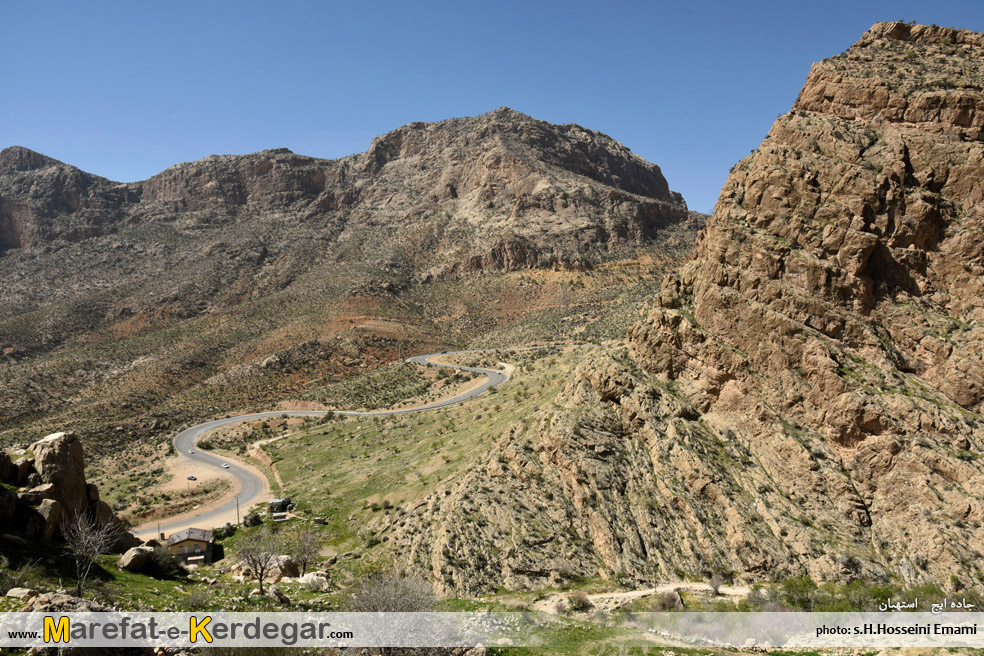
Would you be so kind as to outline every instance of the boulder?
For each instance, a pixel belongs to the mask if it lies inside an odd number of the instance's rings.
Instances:
[[[44,537],[47,520],[39,513],[37,509],[26,506],[22,504],[18,504],[14,522],[19,527],[21,532],[27,537],[38,538]]]
[[[57,499],[58,495],[53,484],[43,484],[36,487],[33,487],[19,493],[17,495],[21,502],[30,506],[38,506],[44,499]]]
[[[312,572],[306,574],[298,579],[298,582],[304,585],[310,590],[318,592],[324,592],[331,588],[331,582],[330,575],[325,572]]]
[[[107,523],[115,522],[116,520],[113,510],[105,501],[99,501],[94,502],[91,507],[92,516],[95,522],[99,525]]]
[[[143,545],[133,547],[126,551],[121,557],[118,563],[118,568],[131,572],[139,572],[146,566],[155,550],[154,547]]]
[[[132,548],[139,546],[142,544],[141,540],[129,532],[121,529],[115,543],[111,548],[111,553],[124,553]]]
[[[28,588],[15,587],[8,590],[5,596],[9,598],[14,598],[26,601],[38,596],[40,593],[36,590]]]
[[[86,486],[88,502],[93,503],[99,501],[100,498],[99,493],[98,486],[92,483],[88,483]]]
[[[29,456],[24,456],[15,461],[12,466],[10,475],[12,484],[19,486],[25,485],[30,474],[35,473],[35,468],[33,460]]]
[[[6,489],[0,490],[0,523],[6,523],[12,520],[16,511],[16,507],[18,499],[18,494],[12,490]]]
[[[61,525],[65,518],[65,514],[61,505],[58,501],[49,498],[42,501],[38,509],[39,514],[44,518],[45,522],[43,535],[46,540],[51,541]]]
[[[280,578],[291,578],[298,577],[300,573],[299,567],[290,555],[282,555],[277,557],[277,561],[276,566],[279,571]]]
[[[683,599],[679,591],[676,589],[665,593],[660,601],[660,609],[665,611],[672,610],[683,610],[685,606]]]
[[[9,455],[6,451],[0,450],[0,481],[7,481],[10,474],[12,463]]]
[[[291,603],[289,597],[276,586],[272,585],[268,587],[267,595],[268,597],[279,602],[284,605],[288,605]]]
[[[9,534],[2,534],[0,537],[0,541],[4,542],[4,543],[20,547],[27,546],[27,541],[23,538],[17,535]]]
[[[83,452],[81,442],[76,434],[72,432],[53,433],[30,446],[34,456],[34,466],[43,482],[53,484],[59,493],[58,499],[67,513],[76,513],[82,511],[87,504],[88,498],[87,484],[85,480]]]

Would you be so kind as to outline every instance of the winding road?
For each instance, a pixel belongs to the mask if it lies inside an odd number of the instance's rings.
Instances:
[[[241,415],[213,420],[187,428],[176,435],[172,441],[175,453],[182,458],[228,472],[235,478],[240,488],[238,495],[231,500],[211,505],[192,516],[186,513],[164,520],[147,523],[132,530],[136,535],[143,538],[155,537],[158,531],[168,534],[190,527],[209,528],[224,524],[231,513],[240,509],[245,513],[256,501],[267,486],[261,475],[234,459],[223,457],[198,449],[197,442],[204,434],[225,425],[258,419],[286,416],[324,416],[329,414],[367,417],[406,414],[438,409],[468,401],[509,380],[509,374],[498,370],[462,366],[437,361],[440,357],[481,353],[511,352],[549,348],[553,345],[455,351],[448,351],[411,357],[406,360],[419,365],[444,367],[481,374],[488,378],[485,382],[451,397],[420,406],[391,410],[361,411],[299,411],[281,410]],[[597,345],[576,345],[589,348]]]

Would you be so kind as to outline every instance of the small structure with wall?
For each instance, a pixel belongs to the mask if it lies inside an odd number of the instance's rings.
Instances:
[[[278,522],[286,521],[288,518],[288,512],[294,508],[294,506],[290,498],[279,498],[271,500],[268,504],[268,511],[270,516],[273,521]]]
[[[173,534],[167,540],[167,549],[173,556],[190,564],[209,564],[212,560],[212,532],[206,529],[188,528]]]

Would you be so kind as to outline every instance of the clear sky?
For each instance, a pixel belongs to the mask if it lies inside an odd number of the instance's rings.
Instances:
[[[406,123],[485,113],[503,105],[554,123],[574,122],[609,134],[662,169],[672,188],[682,192],[693,210],[710,211],[731,166],[758,145],[777,115],[789,110],[813,62],[845,50],[875,21],[905,19],[984,31],[984,0],[759,1],[688,0],[637,2],[525,1],[259,2],[181,1],[65,2],[0,0],[0,55],[3,93],[0,103],[0,146],[22,145],[119,182],[144,179],[173,164],[219,153],[244,153],[281,146],[311,156],[336,157],[365,150],[373,137]]]

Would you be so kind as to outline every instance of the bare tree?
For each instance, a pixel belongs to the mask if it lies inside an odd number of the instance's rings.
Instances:
[[[98,556],[110,550],[119,537],[121,527],[114,520],[99,522],[82,511],[71,516],[61,525],[60,529],[70,555],[74,561],[76,570],[76,596],[83,597],[85,583]]]
[[[281,541],[271,533],[265,532],[255,536],[249,536],[248,540],[236,549],[236,554],[239,558],[257,578],[259,585],[259,592],[263,594],[263,581],[265,577],[277,564]]]
[[[438,600],[431,585],[419,578],[405,576],[399,573],[380,573],[372,575],[361,583],[358,589],[353,595],[348,605],[352,612],[424,612],[432,609]]]
[[[715,570],[712,575],[709,584],[714,596],[718,596],[720,593],[720,589],[726,581],[726,578],[720,570]]]
[[[287,551],[301,567],[301,575],[305,575],[307,566],[313,563],[318,557],[323,539],[321,533],[312,527],[304,526],[299,526],[289,533],[286,544]]]

